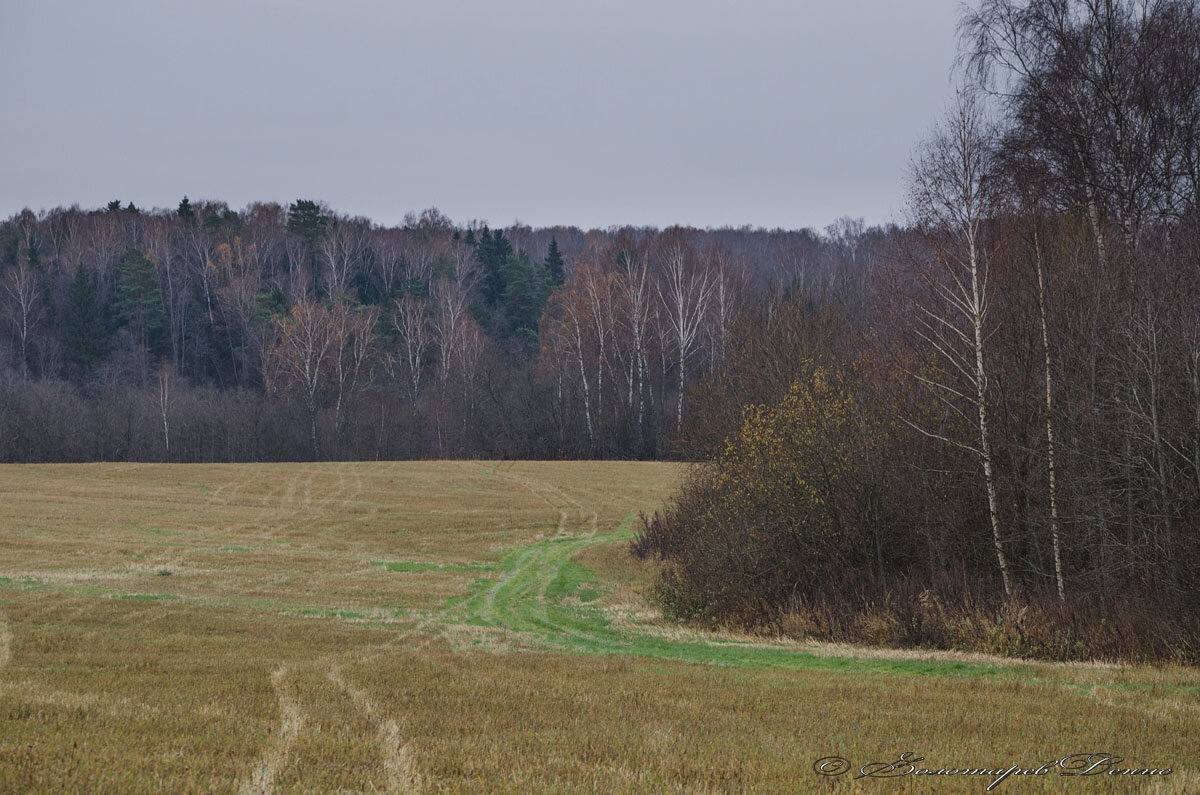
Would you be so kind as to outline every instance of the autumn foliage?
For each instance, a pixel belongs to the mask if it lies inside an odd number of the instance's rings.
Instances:
[[[696,471],[673,504],[650,521],[634,548],[640,555],[654,553],[669,560],[659,591],[670,612],[680,617],[753,622],[764,619],[794,594],[814,592],[849,567],[861,567],[869,550],[847,514],[852,508],[856,476],[855,467],[869,443],[855,402],[835,374],[817,366],[792,384],[778,404],[748,406],[740,430],[730,438],[711,464]]]

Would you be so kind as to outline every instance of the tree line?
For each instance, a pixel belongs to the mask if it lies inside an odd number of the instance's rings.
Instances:
[[[343,215],[319,202],[257,203],[236,211],[221,202],[182,199],[174,209],[145,210],[119,200],[97,209],[24,210],[0,224],[0,458],[9,461],[111,460],[230,461],[444,457],[657,457],[679,453],[671,439],[689,414],[687,389],[723,359],[733,312],[774,284],[812,286],[837,281],[860,283],[890,232],[844,219],[823,232],[749,229],[626,228],[584,231],[574,227],[493,229],[479,222],[456,224],[435,209],[408,215],[395,227]]]
[[[771,298],[735,321],[736,357],[695,382],[693,403],[704,407],[680,439],[710,459],[666,510],[648,520],[634,550],[665,561],[660,597],[676,615],[717,623],[768,627],[831,639],[968,649],[1056,658],[1200,659],[1200,208],[1200,11],[1186,0],[984,0],[962,17],[961,87],[949,111],[912,159],[909,224],[891,235],[882,266],[870,269],[864,316],[855,315],[837,290]]]

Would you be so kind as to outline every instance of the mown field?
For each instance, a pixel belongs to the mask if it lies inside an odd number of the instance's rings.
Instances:
[[[1100,752],[1123,756],[1121,767],[1171,767],[1165,778],[1013,776],[996,790],[1200,792],[1200,672],[1191,669],[1037,664],[946,654],[899,653],[698,633],[662,621],[645,597],[654,573],[625,552],[638,512],[653,510],[670,492],[682,470],[668,464],[459,462],[286,465],[61,465],[0,467],[0,792],[273,791],[690,791],[983,791],[990,781],[980,777],[852,779],[859,766],[914,750],[928,767],[1034,767],[1069,754]],[[817,776],[812,764],[828,756],[845,757],[855,770],[841,776]]]

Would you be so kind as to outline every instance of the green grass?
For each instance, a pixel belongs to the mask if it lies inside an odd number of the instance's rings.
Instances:
[[[633,534],[624,531],[583,538],[558,538],[532,544],[510,552],[501,561],[498,579],[476,579],[469,596],[452,602],[444,611],[426,616],[444,624],[462,623],[516,633],[527,643],[573,653],[634,656],[693,663],[789,670],[816,670],[932,676],[965,675],[975,676],[1022,675],[1020,667],[959,661],[876,659],[819,655],[790,648],[772,647],[756,641],[709,638],[702,640],[679,640],[632,628],[617,628],[605,612],[585,604],[598,598],[600,590],[585,589],[575,605],[567,597],[579,594],[580,585],[598,581],[598,575],[570,559],[590,545],[629,541]]]
[[[387,571],[398,572],[426,572],[430,571],[459,573],[464,572],[491,571],[495,568],[491,564],[476,563],[461,565],[437,563],[404,561],[396,562],[372,561],[371,565],[384,567]]]

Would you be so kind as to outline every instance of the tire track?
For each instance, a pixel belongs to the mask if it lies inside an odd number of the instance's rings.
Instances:
[[[500,477],[524,488],[551,507],[559,510],[559,520],[556,531],[557,536],[564,536],[569,535],[566,530],[566,524],[569,518],[569,513],[562,507],[564,503],[581,514],[585,511],[584,505],[561,489],[546,481],[539,480],[496,468],[493,472]],[[590,519],[591,535],[595,536],[597,517],[593,512]]]
[[[263,795],[273,792],[275,782],[288,757],[291,748],[303,724],[303,716],[297,703],[287,692],[283,682],[290,671],[285,663],[271,674],[271,683],[278,701],[280,713],[280,726],[279,731],[260,760],[250,778],[242,783],[238,791],[244,795]]]
[[[583,510],[584,505],[561,489],[546,481],[539,480],[497,468],[495,474],[505,479],[522,486],[553,507],[559,508],[561,503],[556,503],[542,492],[547,492],[577,510]]]
[[[344,679],[340,665],[327,670],[327,678],[336,686],[348,694],[351,700],[366,717],[377,725],[377,738],[381,751],[382,763],[387,779],[386,791],[394,793],[412,793],[421,792],[423,788],[416,754],[411,745],[404,742],[399,724],[393,718],[382,718],[378,707],[364,691],[355,687]]]
[[[4,615],[0,612],[0,669],[2,669],[10,662],[12,655],[12,634],[7,621]]]

